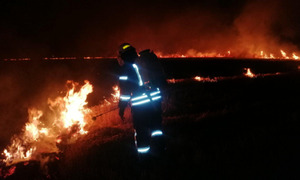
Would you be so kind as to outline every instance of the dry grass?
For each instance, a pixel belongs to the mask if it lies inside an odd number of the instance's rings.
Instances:
[[[299,72],[289,74],[251,79],[245,78],[221,81],[216,83],[185,82],[177,84],[171,84],[167,90],[164,103],[163,125],[166,137],[166,149],[163,156],[153,157],[148,162],[142,163],[137,160],[133,140],[133,133],[132,124],[129,117],[130,111],[126,112],[126,122],[122,123],[118,116],[117,110],[99,117],[92,125],[88,135],[80,139],[74,144],[67,146],[60,160],[49,164],[49,179],[129,179],[153,180],[160,179],[299,179],[300,159],[299,134],[300,126],[299,119],[300,85]],[[18,169],[15,174],[6,179],[48,179],[38,170],[39,164],[33,163],[28,166],[18,165]],[[94,113],[106,112],[110,107],[96,109]]]

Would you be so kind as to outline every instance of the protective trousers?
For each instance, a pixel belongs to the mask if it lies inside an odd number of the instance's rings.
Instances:
[[[132,107],[132,111],[133,123],[135,131],[135,141],[138,153],[148,153],[150,152],[151,140],[154,137],[159,137],[163,135],[162,128],[162,116],[161,105],[161,101],[154,101],[156,102],[151,102],[137,106]]]

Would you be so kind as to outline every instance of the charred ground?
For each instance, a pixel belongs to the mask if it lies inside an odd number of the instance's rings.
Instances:
[[[235,78],[214,82],[202,82],[188,81],[169,85],[164,96],[164,126],[166,137],[166,150],[163,157],[155,157],[147,163],[141,164],[137,161],[134,151],[131,120],[127,118],[126,124],[121,124],[118,119],[117,112],[106,115],[96,120],[95,124],[88,135],[82,138],[75,144],[65,147],[65,152],[56,160],[49,164],[48,171],[48,176],[39,170],[39,163],[33,162],[26,166],[19,164],[15,173],[6,179],[135,179],[190,179],[194,178],[215,179],[299,179],[299,166],[300,115],[299,94],[300,86],[298,67],[299,63],[294,61],[288,61],[220,60],[213,59],[199,60],[194,59],[189,61],[183,60],[164,60],[163,62],[168,78],[190,78],[196,76],[234,76]],[[117,73],[115,61],[89,62],[65,62],[54,61],[34,64],[30,62],[1,62],[1,133],[0,146],[5,147],[9,142],[10,136],[20,131],[26,120],[28,106],[35,105],[52,95],[56,95],[63,87],[66,80],[82,81],[87,78],[95,87],[95,91],[89,98],[92,106],[100,102],[104,96],[109,96]],[[283,72],[279,75],[253,78],[242,77],[242,73],[246,67],[250,67],[254,73],[268,73]]]

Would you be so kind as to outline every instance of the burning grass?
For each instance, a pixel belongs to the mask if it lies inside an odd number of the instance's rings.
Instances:
[[[93,146],[117,139],[113,134],[119,136],[119,131],[129,126],[120,126],[121,122],[118,116],[111,109],[117,107],[118,99],[120,94],[117,86],[113,87],[114,93],[111,93],[112,97],[108,99],[104,99],[100,105],[87,108],[87,97],[93,90],[93,86],[87,81],[80,87],[78,83],[69,80],[66,85],[67,89],[65,96],[61,96],[54,99],[48,99],[48,106],[45,110],[31,109],[28,110],[28,121],[20,134],[12,136],[11,144],[4,149],[2,153],[3,159],[1,159],[0,164],[6,168],[0,169],[0,178],[7,178],[15,173],[17,165],[22,164],[26,167],[29,163],[36,162],[40,165],[44,175],[51,177],[49,173],[49,164],[61,160],[61,153],[66,155],[64,158],[72,157],[73,158],[78,154],[82,154],[88,150]],[[76,142],[78,144],[85,144],[81,147],[73,148],[72,144]],[[99,123],[93,123],[92,116],[98,115],[99,117],[95,118]],[[99,129],[103,129],[101,135],[101,141],[99,141]],[[126,112],[127,119],[129,119],[129,113]]]
[[[300,128],[299,123],[299,72],[281,73],[258,73],[257,69],[249,68],[255,78],[246,77],[247,69],[240,68],[244,71],[235,76],[215,76],[217,81],[206,81],[200,76],[193,76],[180,82],[170,83],[164,92],[163,115],[163,123],[166,136],[166,150],[163,156],[154,157],[146,163],[142,163],[137,160],[134,146],[132,125],[128,109],[125,113],[126,121],[122,122],[119,118],[118,113],[114,108],[116,104],[113,99],[105,99],[99,105],[87,107],[92,113],[85,116],[88,120],[86,124],[92,123],[90,127],[83,130],[89,132],[80,134],[80,126],[75,127],[78,137],[69,143],[60,143],[59,149],[64,153],[45,154],[40,156],[49,157],[46,173],[39,168],[44,161],[33,160],[14,164],[0,170],[3,178],[6,173],[6,179],[190,179],[194,178],[213,179],[270,179],[274,178],[284,179],[299,178],[298,171],[300,158],[298,153],[300,149],[297,144],[300,139],[298,132]],[[91,117],[105,112],[94,121],[90,121]],[[39,117],[40,113],[37,109],[31,116]],[[73,92],[80,92],[80,85]],[[45,111],[39,119],[44,120],[43,115],[47,114]],[[117,97],[118,90],[112,94]],[[42,134],[47,131],[40,129]],[[30,125],[28,129],[34,129]],[[57,118],[59,113],[55,113]]]
[[[132,132],[130,121],[126,121],[125,124],[112,124],[108,126],[101,126],[102,121],[97,119],[98,129],[83,138],[77,143],[70,146],[64,166],[61,176],[62,179],[81,179],[85,178],[94,179],[98,178],[107,179],[190,179],[194,178],[215,179],[231,178],[242,179],[249,179],[281,177],[297,177],[297,160],[299,160],[298,149],[295,144],[299,139],[297,132],[299,128],[299,120],[298,105],[286,107],[286,104],[291,104],[299,100],[298,92],[299,88],[297,78],[300,73],[274,76],[258,77],[253,79],[247,77],[214,83],[199,83],[191,81],[169,85],[167,92],[168,96],[164,103],[164,125],[167,147],[164,156],[156,157],[144,164],[137,161],[134,151]],[[273,96],[284,90],[275,88],[279,85],[289,88],[283,92],[290,93],[283,96],[277,96],[275,100]],[[115,115],[110,115],[112,119],[119,118]],[[265,91],[255,91],[258,87]],[[290,169],[291,165],[295,168]]]
[[[61,151],[59,148],[59,144],[69,144],[74,142],[82,135],[87,134],[88,124],[91,124],[88,116],[91,112],[91,110],[85,107],[87,105],[86,98],[87,100],[87,95],[91,93],[93,88],[91,84],[87,81],[85,83],[79,90],[76,89],[79,84],[69,81],[68,80],[67,85],[70,88],[64,97],[58,97],[53,100],[49,98],[47,112],[33,108],[28,111],[29,119],[22,131],[21,134],[13,136],[11,140],[11,144],[5,149],[4,149],[2,154],[5,158],[1,160],[1,164],[5,164],[7,167],[21,162],[31,161],[33,160],[43,162],[40,164],[44,164],[49,160],[48,156],[43,157],[43,154],[59,153]],[[3,177],[10,175],[12,170],[9,170],[8,174],[4,174]]]

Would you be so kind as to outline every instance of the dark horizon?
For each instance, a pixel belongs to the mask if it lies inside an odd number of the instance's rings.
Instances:
[[[174,1],[169,0],[163,1],[139,1],[135,0],[121,1],[109,1],[111,2],[92,0],[85,1],[55,0],[38,1],[34,0],[0,0],[0,58],[5,58],[32,57],[30,58],[73,56],[95,56],[114,57],[119,44],[123,42],[131,42],[138,50],[149,48],[163,54],[207,52],[226,52],[231,49],[238,56],[246,57],[258,51],[264,51],[268,53],[277,53],[281,48],[289,53],[298,52],[300,48],[300,26],[298,9],[300,2],[278,0],[276,1],[267,0],[261,1],[239,0],[206,0],[200,1],[192,0],[183,2],[178,0]]]

